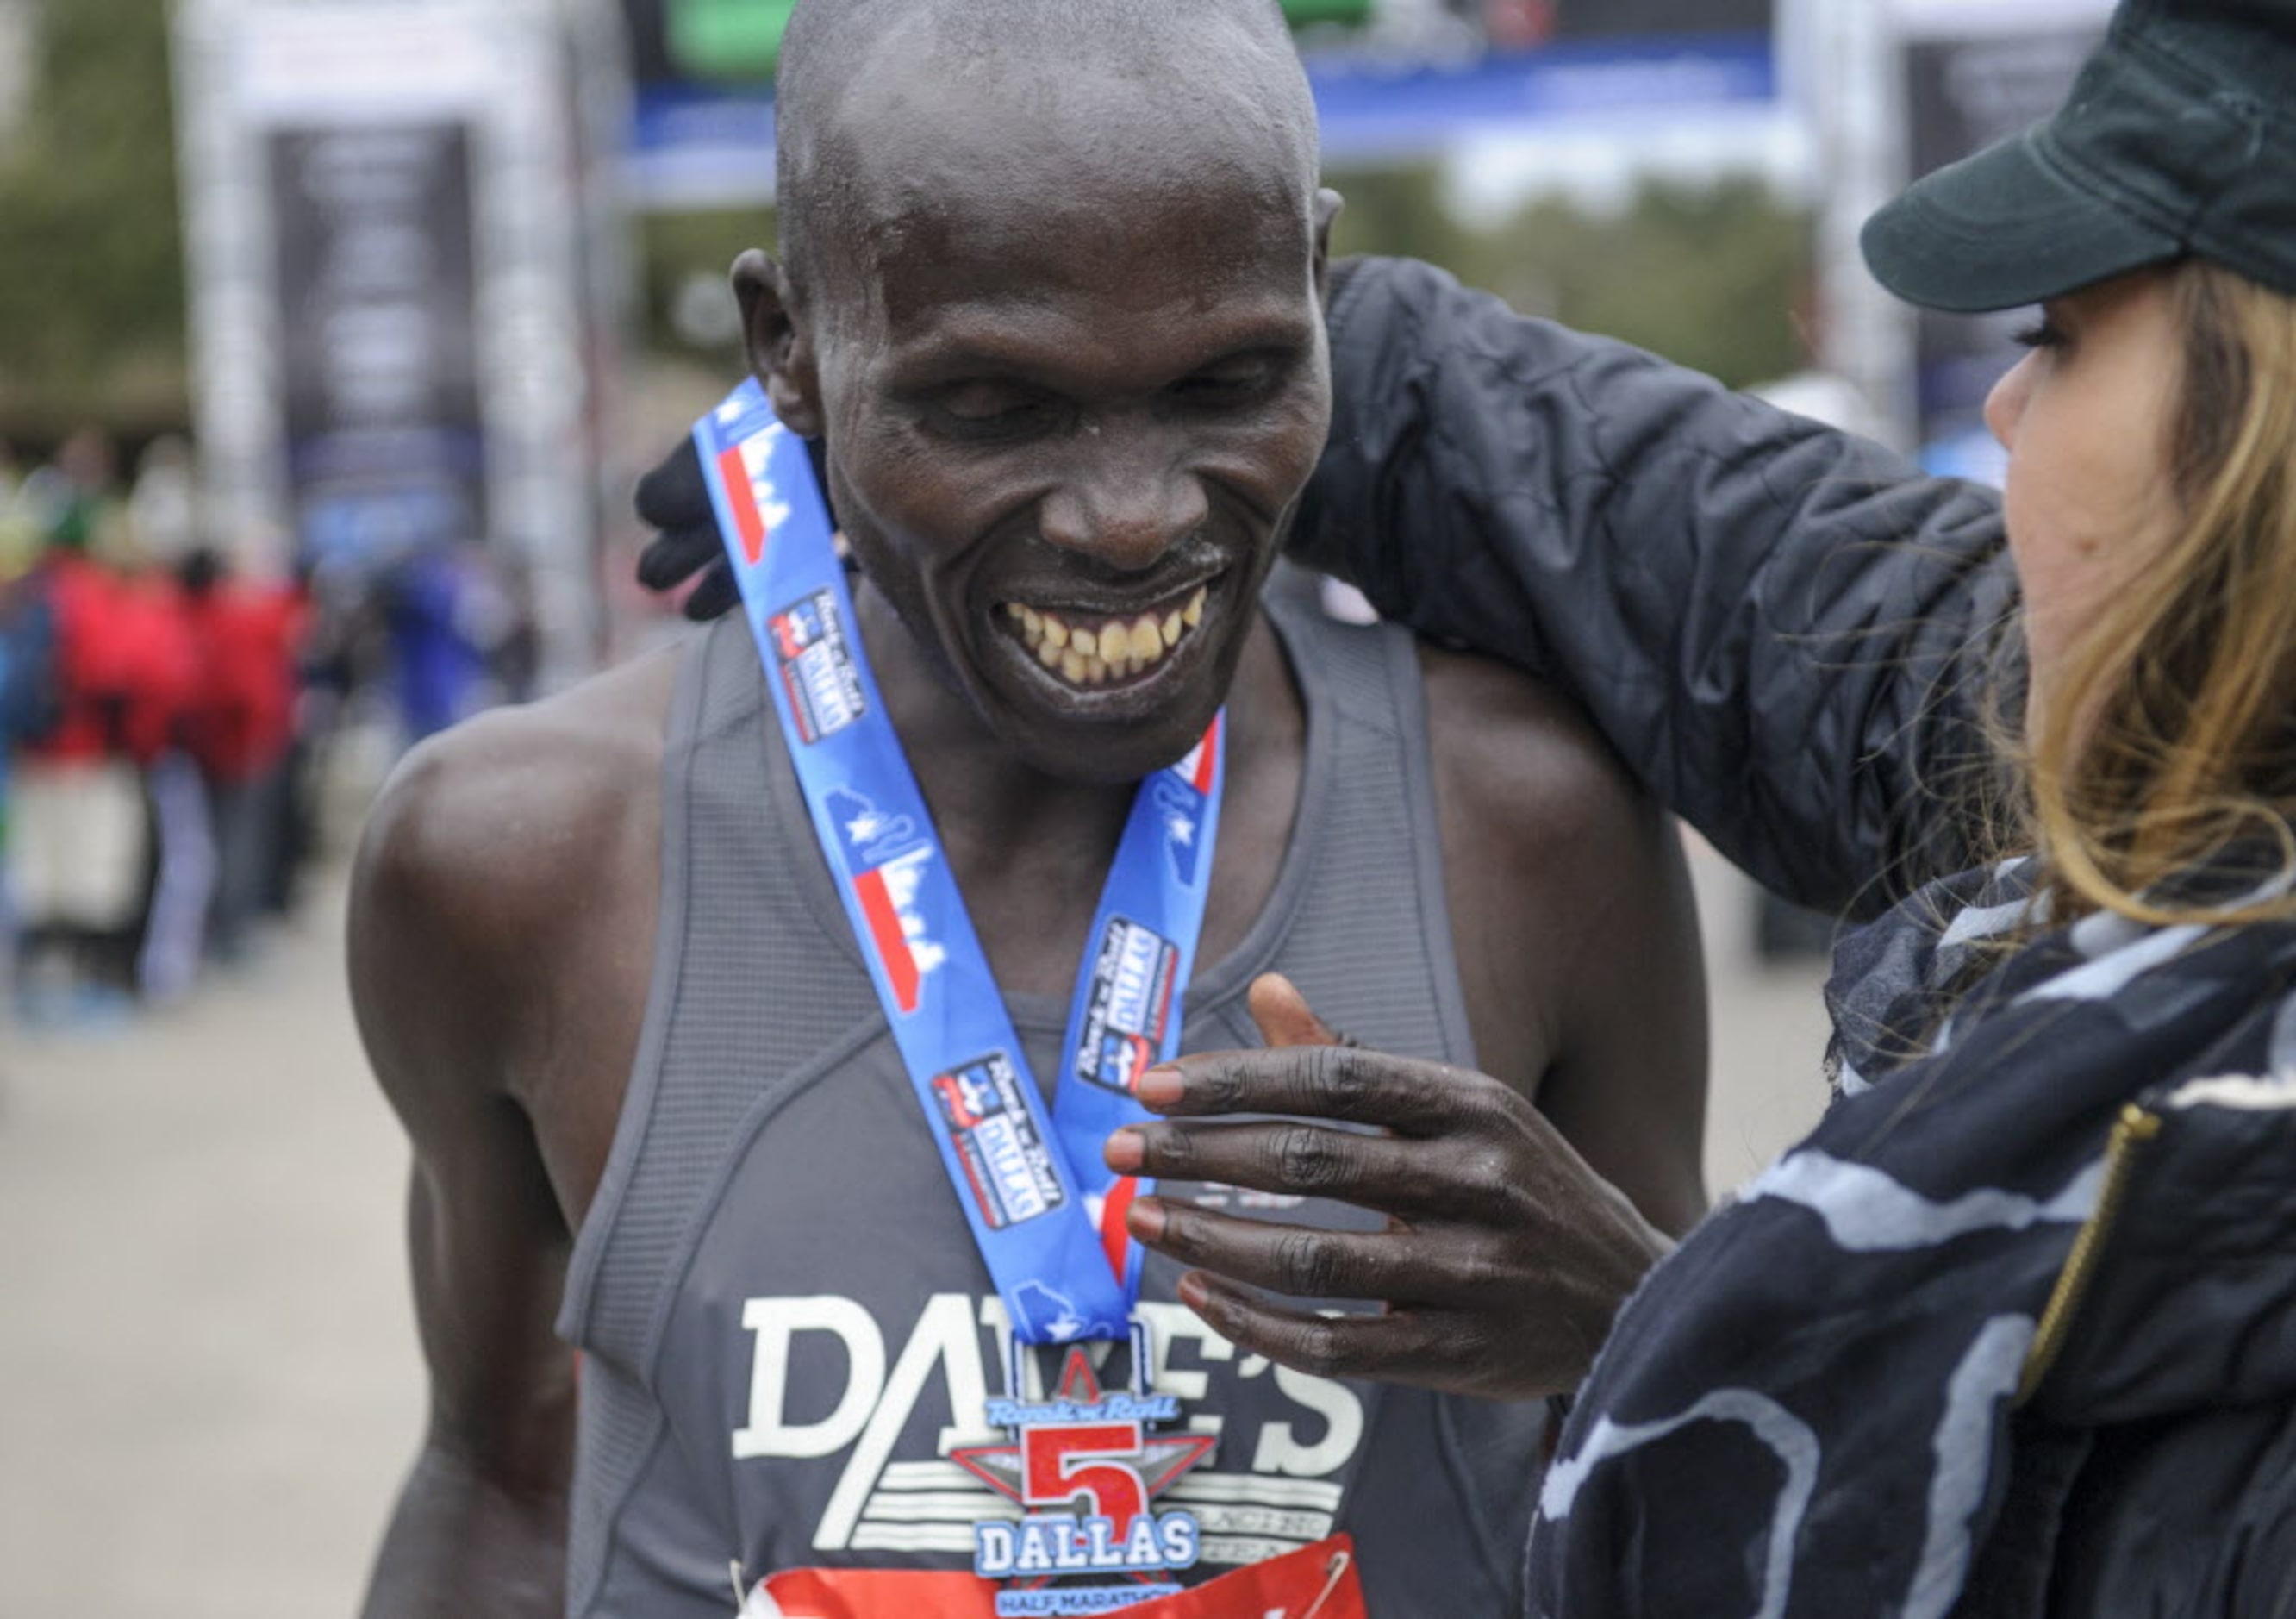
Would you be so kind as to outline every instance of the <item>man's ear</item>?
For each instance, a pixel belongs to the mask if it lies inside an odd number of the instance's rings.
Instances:
[[[740,305],[747,357],[779,421],[802,438],[819,439],[824,431],[816,361],[808,323],[800,314],[785,267],[758,249],[742,252],[733,267],[732,280]]]
[[[1318,302],[1328,306],[1328,283],[1330,235],[1334,222],[1344,206],[1343,196],[1330,187],[1319,187],[1316,194],[1313,208],[1313,275]]]

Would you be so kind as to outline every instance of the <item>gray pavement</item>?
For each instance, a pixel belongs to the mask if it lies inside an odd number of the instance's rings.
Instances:
[[[419,1435],[422,1404],[398,1229],[406,1159],[397,1128],[364,1072],[341,980],[340,884],[330,881],[313,910],[245,975],[204,987],[194,1000],[111,1035],[37,1040],[0,1030],[0,1619],[167,1614],[176,1619],[315,1619],[354,1611],[380,1521]]]
[[[257,969],[110,1037],[35,1041],[0,1032],[0,1619],[164,1614],[174,1619],[319,1619],[354,1611],[378,1530],[422,1425],[422,1394],[398,1231],[406,1157],[396,1126],[365,1075],[341,982],[340,878]],[[1765,972],[1748,964],[1751,890],[1703,852],[1693,861],[1706,908],[1711,992],[1717,1007],[1716,1086],[1706,1162],[1716,1191],[1739,1185],[1816,1114],[1821,1030],[1814,968]]]

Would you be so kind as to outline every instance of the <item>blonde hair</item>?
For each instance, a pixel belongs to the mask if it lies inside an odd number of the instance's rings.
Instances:
[[[2170,470],[2182,521],[2161,553],[2068,646],[2051,702],[2021,747],[2030,835],[2056,920],[2105,909],[2153,925],[2234,922],[2296,915],[2296,885],[2225,897],[2177,894],[2163,885],[2198,867],[2237,864],[2257,881],[2296,873],[2296,300],[2206,261],[2188,260],[2169,272],[2184,338],[2184,374],[2170,431]]]

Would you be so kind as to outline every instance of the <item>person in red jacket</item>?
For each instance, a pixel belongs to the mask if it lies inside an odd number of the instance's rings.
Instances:
[[[186,620],[199,671],[183,728],[184,744],[203,782],[217,855],[216,886],[208,917],[207,951],[219,960],[235,959],[243,950],[247,926],[259,902],[278,815],[283,766],[292,740],[296,694],[295,649],[302,631],[304,610],[295,592],[234,579],[223,557],[208,548],[188,556],[181,571]]]
[[[130,737],[151,735],[158,682],[139,674],[144,613],[115,574],[94,563],[67,538],[50,545],[21,588],[40,600],[51,625],[50,702],[44,729],[22,742],[11,787],[10,883],[23,931],[21,984],[35,1010],[61,1010],[87,987],[122,992],[132,982],[132,941],[140,919],[149,844],[144,793]]]

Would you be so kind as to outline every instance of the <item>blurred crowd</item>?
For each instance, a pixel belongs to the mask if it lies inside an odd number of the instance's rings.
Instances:
[[[493,701],[529,695],[533,662],[530,618],[479,546],[429,546],[357,566],[263,573],[242,564],[246,547],[201,530],[191,447],[173,438],[145,446],[128,481],[106,435],[83,429],[37,464],[21,465],[0,446],[0,978],[6,1007],[24,1031],[96,1028],[191,991],[207,971],[233,968],[260,949],[266,923],[289,914],[318,842],[322,777],[331,742],[360,727],[392,752]]]

